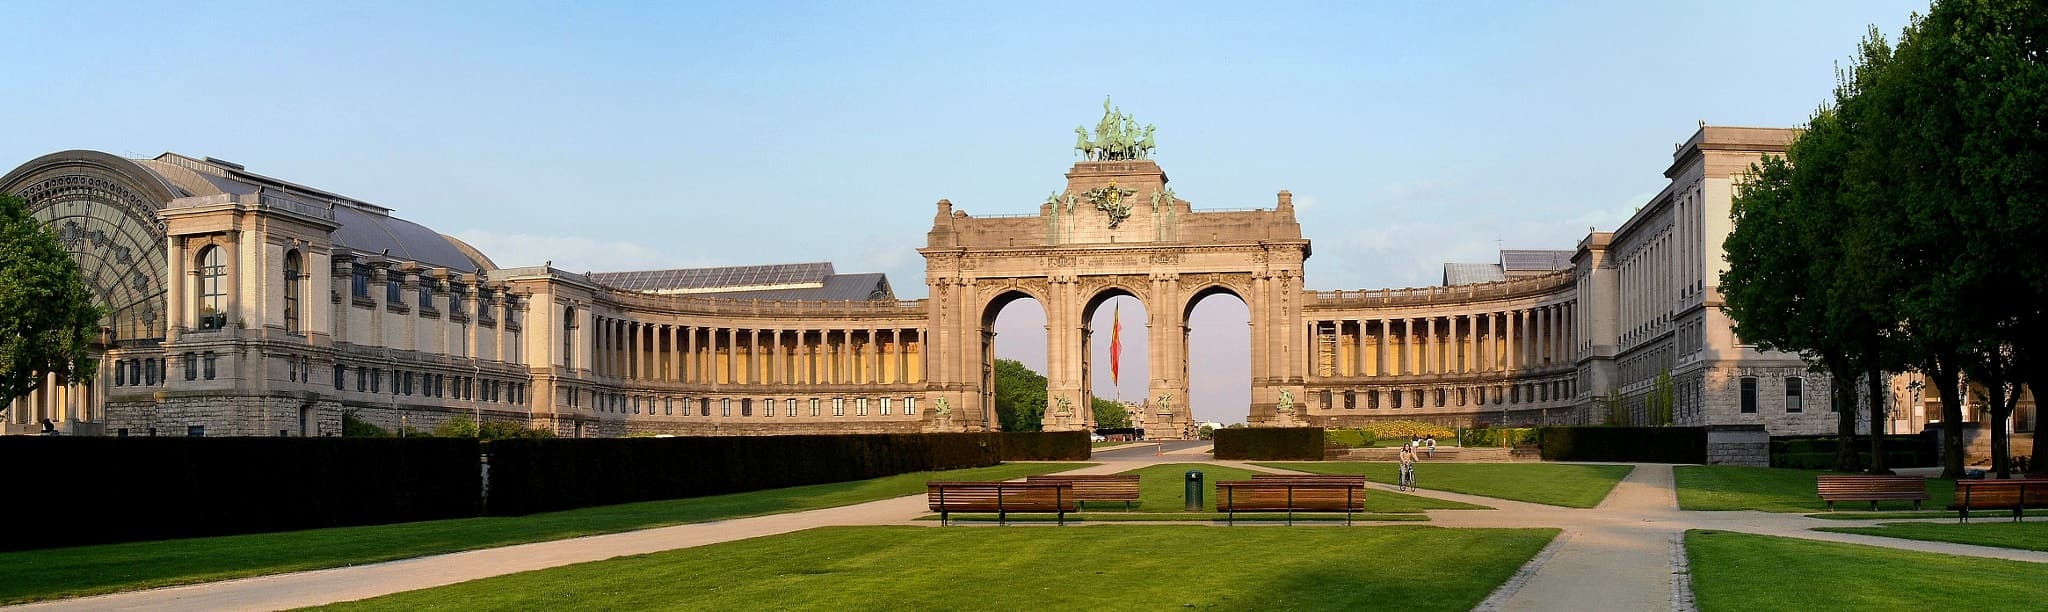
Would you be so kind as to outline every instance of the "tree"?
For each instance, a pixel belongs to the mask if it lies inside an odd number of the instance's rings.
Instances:
[[[89,383],[96,375],[96,361],[92,359],[91,346],[97,335],[102,314],[93,304],[75,261],[66,253],[55,236],[29,215],[24,202],[10,195],[0,193],[0,413],[4,413],[11,401],[37,390],[51,377],[69,384]]]
[[[1100,398],[1093,398],[1093,411],[1097,428],[1127,428],[1132,427],[1130,416],[1124,405],[1108,399]]]
[[[1006,431],[1041,431],[1047,404],[1047,379],[1019,362],[1007,359],[997,359],[995,363],[995,390],[996,408],[1001,428]]]

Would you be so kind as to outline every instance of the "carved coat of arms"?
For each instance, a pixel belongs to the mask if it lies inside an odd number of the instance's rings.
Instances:
[[[1106,186],[1086,191],[1084,196],[1095,208],[1109,214],[1109,229],[1115,229],[1130,215],[1131,205],[1127,198],[1135,194],[1136,190],[1120,188],[1112,181]]]

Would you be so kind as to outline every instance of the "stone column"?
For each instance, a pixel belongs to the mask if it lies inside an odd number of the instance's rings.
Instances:
[[[1375,354],[1374,376],[1380,377],[1389,376],[1389,369],[1387,365],[1389,347],[1391,335],[1391,320],[1386,318],[1380,318],[1378,322],[1377,334],[1375,334],[1374,350]]]
[[[628,340],[629,350],[629,367],[628,378],[634,380],[644,379],[645,358],[643,352],[642,337],[645,325],[635,322],[628,322],[629,336]]]
[[[1425,362],[1422,374],[1437,374],[1442,372],[1441,366],[1443,350],[1436,326],[1437,317],[1431,316],[1425,320],[1425,328],[1427,337],[1424,344]]]

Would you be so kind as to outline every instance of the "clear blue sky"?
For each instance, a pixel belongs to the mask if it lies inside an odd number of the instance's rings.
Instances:
[[[1671,149],[1698,124],[1796,126],[1827,96],[1835,70],[1870,24],[1893,36],[1925,1],[1860,0],[1827,2],[1448,2],[1364,6],[1248,3],[881,3],[700,5],[695,3],[14,3],[0,49],[11,90],[0,102],[7,129],[0,164],[8,167],[48,152],[82,147],[141,157],[168,151],[230,159],[259,172],[395,207],[399,215],[468,240],[508,267],[550,260],[573,271],[832,260],[843,271],[886,271],[901,296],[923,297],[921,246],[937,198],[974,214],[1031,213],[1072,161],[1072,127],[1097,120],[1105,93],[1141,121],[1159,126],[1157,159],[1196,208],[1269,206],[1277,189],[1292,189],[1315,254],[1307,268],[1312,289],[1430,285],[1445,261],[1490,261],[1495,248],[1568,248],[1590,228],[1613,229],[1660,187]],[[1203,418],[1242,419],[1239,406]]]

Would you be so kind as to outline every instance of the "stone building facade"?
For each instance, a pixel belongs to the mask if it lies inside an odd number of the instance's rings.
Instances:
[[[1668,372],[1675,424],[1755,424],[1775,434],[1829,432],[1827,381],[1791,356],[1758,352],[1732,335],[1715,289],[1734,182],[1753,160],[1785,149],[1791,130],[1703,127],[1673,155],[1667,187],[1617,230],[1586,235],[1574,251],[1505,253],[1499,269],[1446,266],[1446,287],[1323,291],[1305,289],[1304,262],[1313,254],[1285,190],[1266,209],[1201,210],[1176,195],[1144,149],[1090,150],[1035,214],[974,216],[940,199],[925,248],[927,299],[898,300],[881,274],[840,274],[823,264],[579,274],[543,266],[504,268],[465,243],[394,216],[387,207],[253,173],[234,163],[167,153],[149,160],[70,150],[31,161],[0,178],[0,190],[21,196],[78,260],[106,317],[99,344],[102,375],[89,385],[58,382],[13,403],[4,418],[7,433],[35,433],[46,419],[60,432],[84,435],[339,435],[344,412],[387,428],[427,429],[456,416],[549,428],[562,436],[703,435],[984,430],[998,427],[993,412],[993,322],[1004,303],[1030,297],[1047,310],[1048,429],[1091,428],[1089,347],[1094,310],[1112,296],[1132,296],[1146,304],[1150,369],[1142,419],[1153,438],[1192,436],[1186,320],[1197,300],[1224,292],[1244,300],[1252,315],[1250,423],[1346,425],[1381,419],[1422,419],[1450,424],[1656,422],[1647,402]]]

